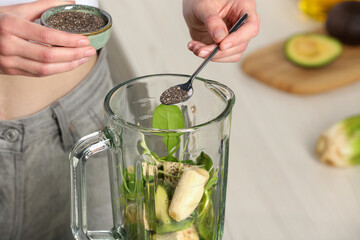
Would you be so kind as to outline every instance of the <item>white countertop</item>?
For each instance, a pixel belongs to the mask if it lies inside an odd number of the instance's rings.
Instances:
[[[338,169],[326,166],[318,162],[314,154],[314,144],[319,134],[332,124],[346,117],[360,112],[360,82],[327,93],[309,96],[292,95],[269,87],[249,77],[242,72],[239,63],[209,63],[199,76],[222,82],[233,89],[237,98],[233,113],[232,132],[230,144],[230,157],[224,240],[360,240],[360,168]],[[101,1],[100,6],[109,12],[113,17],[113,31],[112,42],[108,44],[114,74],[119,82],[131,77],[157,73],[182,73],[191,74],[202,61],[187,50],[187,43],[190,39],[181,11],[181,1],[167,0],[120,0],[118,1]],[[320,24],[299,13],[295,0],[257,0],[258,9],[261,19],[260,34],[250,44],[246,54],[297,32],[317,28]]]

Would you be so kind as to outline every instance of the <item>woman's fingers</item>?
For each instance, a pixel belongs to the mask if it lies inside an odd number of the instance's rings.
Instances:
[[[212,61],[223,62],[234,62],[235,59],[238,59],[239,55],[241,55],[245,50],[247,48],[248,42],[246,42],[226,50],[222,50],[220,49],[217,53],[212,59]],[[189,50],[190,50],[196,55],[202,58],[206,58],[216,46],[215,44],[209,45],[204,44],[200,42],[195,41],[191,41],[188,45]],[[236,57],[231,57],[234,56]]]
[[[73,4],[76,2],[74,1],[53,0],[40,0],[32,2],[21,4],[17,4],[17,5],[13,7],[13,11],[12,12],[17,14],[19,16],[30,21],[34,21],[36,19],[40,18],[41,14],[47,10],[48,9],[56,6],[69,4]]]
[[[256,4],[255,0],[223,0],[219,1],[205,0],[200,1],[192,0],[184,0],[184,16],[188,26],[193,41],[189,42],[188,47],[197,56],[204,58],[211,52],[215,45],[210,45],[213,43],[219,43],[220,50],[211,61],[216,61],[233,62],[238,60],[242,53],[246,48],[249,41],[257,35],[259,31],[259,17],[256,11]],[[233,33],[227,35],[227,28],[232,27],[241,16],[247,12],[248,17],[245,23],[238,30]]]
[[[228,35],[220,44],[220,49],[222,50],[226,50],[235,46],[248,42],[258,34],[259,28],[259,19],[258,15],[255,13],[251,15],[249,13],[248,17],[249,16],[245,23],[236,31]]]
[[[27,72],[27,75],[39,77],[42,77],[59,73],[73,70],[80,65],[88,61],[88,58],[82,58],[82,59],[69,62],[55,63],[48,63],[40,62],[21,57],[17,56],[0,56],[0,72],[6,74],[13,75],[19,72]]]
[[[0,67],[0,74],[15,75],[20,75],[32,77],[35,75],[28,73],[28,72],[16,69],[6,69],[6,71],[2,71]]]
[[[225,62],[223,63],[227,62],[225,63],[232,62],[238,62],[240,59],[242,55],[241,53],[239,54],[237,54],[222,58],[216,59],[211,60],[214,62]]]
[[[215,43],[219,43],[221,41],[227,36],[228,32],[227,26],[226,25],[222,18],[219,16],[218,11],[215,4],[209,4],[208,2],[204,1],[200,1],[198,5],[197,6],[198,15],[197,16],[199,20],[203,22],[207,31],[207,32]]]
[[[30,10],[28,9],[27,11],[25,10],[26,13],[31,13],[31,15],[26,18],[26,19],[30,21],[34,21],[35,19],[40,18],[41,14],[46,10],[52,7],[58,6],[61,5],[74,4],[75,2],[76,1],[72,1],[54,0],[44,0],[40,1],[36,1],[29,4],[33,8]]]
[[[87,37],[77,34],[73,34],[45,27],[35,23],[27,21],[16,16],[8,14],[0,18],[0,28],[2,35],[13,35],[17,36],[26,40],[30,40],[41,43],[52,45],[68,47],[81,47],[89,45],[89,41]]]
[[[64,62],[68,62],[81,59],[87,57],[89,57],[96,54],[96,50],[91,46],[82,47],[78,48],[58,47],[50,47],[46,45],[39,44],[22,39],[15,36],[11,36],[0,39],[0,46],[2,46],[2,55],[9,56],[18,56],[37,61],[42,62],[49,63]],[[27,51],[22,50],[27,48]]]
[[[0,19],[0,73],[12,75],[20,75],[41,77],[73,70],[80,65],[86,62],[90,56],[96,54],[95,49],[89,45],[90,41],[87,37],[82,35],[69,33],[45,27],[30,21],[36,18],[47,9],[53,6],[74,2],[67,2],[56,0],[41,0],[27,4],[19,4],[1,8]]]

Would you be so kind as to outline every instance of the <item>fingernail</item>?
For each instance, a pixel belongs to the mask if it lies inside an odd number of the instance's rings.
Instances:
[[[224,30],[223,29],[219,29],[215,31],[214,34],[214,40],[219,42],[220,41],[226,37],[226,34]]]
[[[87,50],[84,55],[84,57],[89,57],[95,54],[96,53],[95,49],[92,48],[92,49]]]
[[[80,65],[88,61],[88,58],[83,58],[79,60],[79,63]]]
[[[209,51],[203,50],[201,51],[200,52],[198,56],[201,57],[206,57],[209,53]]]
[[[58,0],[56,3],[56,5],[72,4],[76,3],[74,2],[76,1],[70,1],[62,0]]]
[[[222,47],[222,50],[226,50],[232,47],[232,43],[231,42],[227,42],[229,43],[225,43]]]
[[[80,47],[87,46],[89,44],[89,40],[85,39],[82,39],[78,41],[78,46]]]
[[[190,49],[191,51],[191,49],[194,45],[194,43],[189,43],[188,45],[188,49]]]
[[[197,46],[193,49],[192,50],[194,53],[198,52],[201,47],[199,46]]]

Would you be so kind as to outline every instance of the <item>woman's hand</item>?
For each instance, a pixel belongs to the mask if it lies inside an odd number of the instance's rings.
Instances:
[[[0,74],[34,76],[41,77],[72,70],[88,60],[90,56],[96,54],[95,49],[89,45],[89,40],[84,36],[76,34],[72,34],[53,29],[48,28],[32,22],[40,16],[46,9],[63,4],[72,4],[75,2],[68,2],[52,0],[41,0],[30,3],[0,7]]]
[[[223,62],[237,62],[246,48],[251,38],[255,37],[258,33],[259,29],[259,17],[256,11],[256,4],[254,0],[183,0],[183,14],[193,40],[188,43],[188,48],[196,55],[205,59],[211,51],[215,48],[216,44],[220,43],[220,50],[212,59],[212,61]],[[230,35],[229,36],[228,31],[244,13],[248,13],[248,17],[244,24],[235,32]]]

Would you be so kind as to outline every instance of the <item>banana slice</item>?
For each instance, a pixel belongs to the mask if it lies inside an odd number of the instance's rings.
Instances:
[[[180,231],[164,234],[156,234],[156,240],[199,240],[199,237],[194,225],[191,225],[191,227],[182,231]]]
[[[179,180],[178,175],[181,170],[181,172],[191,167],[191,165],[178,162],[164,162],[163,166],[164,168],[164,172],[168,174],[169,175],[165,175],[164,178],[165,182],[167,183],[174,188],[177,186]],[[173,176],[175,177],[172,177]]]
[[[203,195],[204,191],[204,185],[208,182],[209,178],[209,174],[206,170],[199,168],[190,168],[183,171],[178,184],[175,190],[174,195],[169,208],[169,215],[175,220],[179,222],[189,217],[195,209],[199,203]]]

